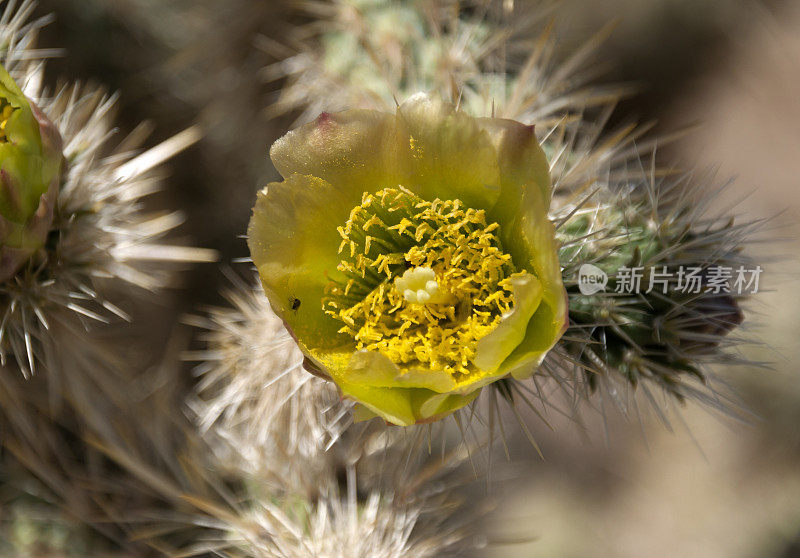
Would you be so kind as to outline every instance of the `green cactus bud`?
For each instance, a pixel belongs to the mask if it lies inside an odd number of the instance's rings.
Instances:
[[[601,292],[583,295],[576,281],[566,281],[570,302],[571,333],[576,341],[566,344],[566,350],[586,371],[590,387],[595,387],[604,374],[617,373],[634,387],[644,381],[656,384],[681,401],[694,392],[687,382],[693,378],[704,383],[706,379],[706,363],[726,362],[725,337],[743,322],[740,304],[747,294],[710,288],[710,274],[715,266],[726,266],[733,269],[747,262],[741,251],[741,238],[751,227],[722,219],[704,218],[697,208],[703,206],[702,194],[696,191],[692,196],[688,180],[660,182],[657,186],[643,184],[606,203],[571,217],[560,230],[560,239],[564,247],[560,255],[566,277],[575,278],[578,264],[588,263],[607,274],[607,284]],[[620,269],[641,269],[641,288],[632,293],[620,289]],[[681,271],[696,270],[696,289],[681,289]],[[647,287],[654,284],[653,280],[662,282],[657,288]]]
[[[62,163],[61,137],[53,123],[23,93],[5,69],[0,66],[0,281],[5,281],[15,274],[44,244],[52,223]]]

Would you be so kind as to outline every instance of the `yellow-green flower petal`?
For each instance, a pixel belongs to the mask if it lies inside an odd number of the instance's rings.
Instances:
[[[285,181],[270,184],[259,193],[248,231],[248,246],[273,310],[281,317],[302,345],[317,348],[329,348],[353,343],[337,333],[339,326],[325,315],[319,302],[323,297],[330,273],[335,273],[339,259],[337,251],[340,240],[336,232],[342,214],[346,216],[350,208],[340,198],[332,185],[314,176],[291,175]]]
[[[531,328],[520,345],[533,349],[528,352],[519,348],[501,368],[506,371],[532,364],[525,370],[517,370],[516,374],[531,375],[543,356],[562,335],[567,321],[567,305],[553,226],[547,216],[551,193],[551,182],[548,171],[549,165],[534,133],[534,127],[504,119],[481,119],[481,124],[491,135],[498,152],[502,178],[502,192],[497,204],[489,214],[503,225],[502,238],[504,246],[512,255],[516,263],[533,272],[541,282],[543,287],[542,300],[534,321],[536,327]],[[541,338],[537,343],[535,337]]]
[[[418,96],[402,105],[394,115],[368,110],[352,110],[334,114],[323,114],[315,121],[290,132],[274,144],[271,150],[271,157],[278,171],[286,178],[294,174],[312,175],[322,179],[337,187],[337,195],[348,200],[351,207],[356,206],[364,192],[374,193],[384,188],[407,187],[424,199],[460,199],[470,207],[489,209],[495,205],[500,195],[500,174],[497,155],[489,133],[480,127],[475,119],[457,111],[450,105]]]
[[[478,341],[476,354],[474,362],[478,368],[485,371],[494,372],[498,370],[505,359],[512,354],[523,340],[525,336],[528,324],[539,306],[542,299],[543,291],[542,285],[538,279],[528,273],[511,279],[515,304],[511,313],[502,320],[495,330]]]
[[[536,312],[529,323],[525,337],[517,348],[502,365],[503,371],[512,372],[515,378],[524,378],[532,375],[546,354],[562,336],[567,326],[568,318],[567,296],[563,286],[553,225],[548,220],[545,212],[547,207],[538,195],[530,195],[526,193],[522,199],[519,218],[515,221],[511,228],[517,232],[521,241],[517,246],[520,251],[525,250],[529,256],[532,267],[543,286],[542,300]]]
[[[420,95],[403,104],[398,110],[397,119],[396,138],[400,171],[399,184],[408,188],[424,199],[459,199],[469,207],[481,209],[491,209],[499,200],[501,179],[497,153],[492,144],[490,134],[479,126],[478,121],[462,112],[456,111],[452,105]]]
[[[332,194],[351,208],[357,205],[363,193],[377,191],[385,185],[397,186],[397,156],[393,148],[396,126],[396,116],[369,110],[352,110],[334,114],[324,113],[314,121],[288,133],[272,146],[270,156],[278,172],[286,179],[295,174],[314,176],[327,182],[334,187]],[[337,226],[348,216],[346,212]]]
[[[476,121],[488,134],[496,150],[502,178],[502,195],[492,213],[493,217],[505,222],[513,218],[520,203],[520,197],[523,192],[537,190],[545,205],[549,205],[551,194],[551,182],[548,162],[535,134],[535,127],[506,119],[482,118]]]
[[[378,416],[396,425],[406,426],[435,420],[462,408],[472,402],[479,395],[478,390],[466,395],[450,394],[441,394],[426,389],[404,388],[383,388],[359,385],[359,384],[343,381],[337,383],[343,394],[357,401],[371,412],[369,413],[359,412],[357,419],[365,420],[374,416]]]
[[[349,381],[356,383],[377,387],[398,387],[423,388],[439,393],[446,393],[457,389],[458,385],[451,375],[443,371],[437,370],[424,370],[417,368],[406,368],[402,369],[384,355],[375,351],[359,351],[351,356],[347,370],[342,376],[346,376]]]

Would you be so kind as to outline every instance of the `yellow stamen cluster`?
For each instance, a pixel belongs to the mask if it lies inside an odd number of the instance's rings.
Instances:
[[[503,251],[498,235],[499,224],[487,224],[485,211],[464,207],[459,200],[423,200],[400,186],[362,195],[362,204],[353,209],[346,224],[338,230],[343,240],[339,251],[343,258],[337,269],[343,276],[329,284],[323,306],[327,314],[345,324],[339,331],[353,336],[358,350],[380,351],[396,364],[420,369],[445,370],[457,377],[472,372],[477,342],[495,329],[503,316],[514,308],[510,279],[515,272],[511,257]],[[431,298],[411,296],[407,288],[409,278],[424,277],[437,296]]]
[[[7,142],[6,129],[7,123],[14,111],[14,108],[3,99],[0,99],[0,142]]]

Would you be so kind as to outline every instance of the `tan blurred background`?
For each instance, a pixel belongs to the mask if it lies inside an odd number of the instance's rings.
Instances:
[[[500,557],[605,557],[800,558],[800,342],[800,297],[793,287],[798,262],[785,260],[797,250],[800,171],[800,6],[795,0],[764,2],[737,0],[566,0],[560,14],[566,30],[565,52],[614,19],[618,28],[597,57],[608,69],[608,80],[638,83],[642,94],[620,106],[619,118],[658,119],[661,133],[699,122],[699,127],[680,144],[664,151],[688,167],[717,167],[720,182],[737,177],[719,204],[735,204],[743,219],[776,216],[765,238],[779,239],[755,246],[759,256],[785,255],[780,262],[766,261],[761,293],[751,306],[763,324],[749,330],[773,348],[752,350],[753,358],[773,363],[774,369],[725,371],[756,416],[749,425],[718,418],[692,406],[673,418],[671,432],[645,411],[642,424],[611,414],[607,430],[598,418],[582,437],[566,422],[551,433],[543,426],[536,431],[546,459],[539,459],[522,438],[511,440],[515,463],[496,467],[495,478],[514,478],[500,484],[486,555]],[[92,80],[120,92],[122,133],[144,119],[154,122],[153,141],[163,139],[200,119],[208,131],[207,139],[172,163],[171,189],[153,200],[154,206],[183,207],[189,219],[182,232],[199,244],[221,250],[224,262],[246,254],[242,235],[257,186],[267,181],[273,173],[266,157],[269,144],[285,130],[292,118],[269,121],[264,112],[275,88],[258,80],[258,72],[271,58],[252,45],[258,33],[280,41],[290,28],[280,1],[268,0],[165,1],[159,0],[46,0],[38,11],[57,15],[45,32],[42,45],[64,47],[69,55],[49,65],[49,78]],[[217,300],[223,277],[212,265],[186,275],[184,289],[177,292],[151,342],[157,345],[174,327],[180,313]],[[210,12],[215,23],[212,29],[202,26]]]

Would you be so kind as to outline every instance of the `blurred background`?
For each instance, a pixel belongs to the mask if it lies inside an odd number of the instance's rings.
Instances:
[[[554,433],[542,425],[536,433],[545,458],[539,458],[523,437],[510,439],[513,463],[496,466],[494,476],[499,485],[484,555],[502,557],[611,557],[800,558],[800,342],[800,297],[793,289],[798,263],[785,257],[796,253],[800,202],[800,5],[795,1],[699,0],[565,0],[556,13],[565,32],[560,44],[565,56],[607,23],[616,22],[616,29],[597,54],[606,82],[634,83],[641,92],[618,107],[616,121],[657,119],[657,131],[665,133],[696,124],[686,139],[664,149],[664,156],[684,166],[717,169],[719,180],[736,179],[719,202],[746,218],[775,217],[768,236],[777,240],[756,246],[759,257],[783,255],[779,264],[767,259],[761,294],[750,305],[762,322],[748,331],[771,347],[754,351],[753,358],[771,363],[774,369],[724,371],[755,415],[748,425],[723,419],[689,406],[666,427],[645,411],[641,424],[610,415],[609,424],[589,424],[584,434],[557,419]],[[40,48],[63,48],[64,55],[47,64],[47,80],[53,89],[64,80],[95,83],[119,93],[120,139],[142,120],[152,124],[151,145],[199,122],[206,138],[170,163],[168,189],[149,200],[154,208],[182,208],[187,220],[180,233],[195,245],[217,249],[226,264],[247,254],[243,236],[257,188],[276,177],[267,156],[270,144],[290,127],[296,115],[275,116],[268,110],[281,84],[267,81],[262,70],[277,59],[273,43],[288,43],[298,20],[289,0],[41,0],[36,12],[55,17],[42,33]],[[157,319],[140,321],[140,341],[163,348],[186,312],[220,302],[219,289],[227,283],[217,266],[203,266],[186,273]]]

